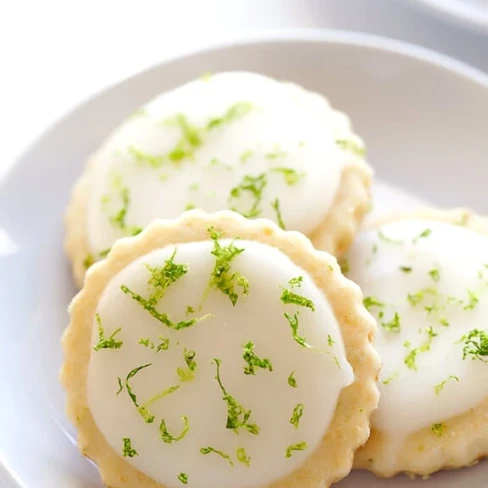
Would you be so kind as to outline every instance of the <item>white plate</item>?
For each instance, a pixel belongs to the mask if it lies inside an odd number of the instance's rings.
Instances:
[[[0,341],[0,358],[0,459],[5,465],[5,476],[14,479],[23,488],[96,488],[102,486],[94,466],[81,457],[74,444],[74,430],[64,416],[64,396],[56,377],[62,360],[59,340],[67,321],[66,307],[75,292],[62,248],[63,234],[63,213],[69,197],[71,186],[82,170],[85,158],[123,117],[144,101],[160,92],[208,71],[240,69],[255,70],[283,79],[291,79],[328,95],[334,106],[350,113],[358,131],[368,142],[370,160],[380,177],[435,203],[449,206],[463,204],[488,213],[486,194],[488,141],[488,78],[478,71],[432,52],[380,38],[336,32],[304,31],[263,37],[191,54],[157,66],[109,89],[77,108],[53,127],[26,152],[11,172],[0,184]],[[355,473],[338,485],[342,488],[401,488],[417,486],[428,488],[482,487],[488,478],[488,463],[481,463],[478,467],[437,475],[424,483],[401,477],[390,480],[379,480],[367,473]],[[385,210],[414,204],[418,199],[385,186],[377,185],[378,208]],[[9,483],[0,476],[0,487],[5,488]]]
[[[463,25],[469,28],[488,34],[488,0],[413,0],[413,2],[432,11],[432,13]],[[408,2],[412,2],[412,0],[405,0]]]

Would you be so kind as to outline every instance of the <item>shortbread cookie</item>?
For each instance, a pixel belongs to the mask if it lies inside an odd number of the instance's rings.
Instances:
[[[359,234],[348,255],[349,276],[363,289],[365,306],[377,319],[379,329],[375,342],[384,363],[379,382],[381,397],[379,408],[372,416],[372,435],[365,447],[357,452],[355,467],[368,469],[380,476],[388,477],[400,472],[426,476],[440,469],[468,466],[488,454],[488,258],[488,222],[466,210],[447,211],[423,210],[414,213],[390,216],[372,223],[371,228]]]
[[[63,339],[65,359],[61,378],[68,394],[68,414],[78,430],[80,450],[97,464],[105,485],[112,487],[150,488],[187,486],[221,488],[323,488],[349,474],[355,450],[366,442],[369,434],[369,418],[378,401],[376,379],[380,361],[370,342],[376,324],[364,308],[359,287],[344,278],[334,257],[314,249],[309,240],[297,232],[284,232],[267,219],[249,220],[229,211],[208,215],[195,209],[172,221],[156,221],[138,236],[119,240],[107,258],[89,269],[83,288],[70,306],[71,321]]]
[[[371,172],[364,160],[364,144],[352,131],[349,120],[343,113],[333,110],[326,99],[295,84],[277,81],[255,73],[230,72],[207,77],[189,83],[156,98],[126,120],[90,158],[90,162],[74,191],[67,215],[66,249],[72,262],[75,279],[80,287],[87,267],[105,256],[117,238],[136,234],[156,218],[172,219],[189,209],[197,207],[209,212],[231,209],[249,218],[261,217],[269,218],[288,230],[297,230],[309,236],[316,247],[338,255],[347,248],[369,206]]]

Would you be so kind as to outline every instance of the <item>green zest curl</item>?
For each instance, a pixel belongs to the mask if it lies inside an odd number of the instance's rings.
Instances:
[[[123,438],[123,447],[122,451],[123,457],[130,457],[130,458],[134,457],[138,455],[138,452],[134,449],[132,447],[130,438]]]
[[[194,377],[194,373],[196,369],[197,365],[194,359],[196,355],[195,351],[184,349],[184,359],[186,364],[186,368],[177,367],[177,373],[181,381],[183,382],[192,380]]]
[[[292,304],[308,308],[313,311],[315,311],[315,306],[313,301],[301,295],[295,293],[288,289],[284,288],[283,289],[280,299],[285,304]],[[297,282],[296,280],[304,277],[298,277],[289,281],[292,287],[296,286],[300,286],[302,281]]]
[[[121,231],[126,236],[133,236],[138,234],[142,231],[142,227],[131,227],[127,225],[126,219],[130,203],[130,192],[128,187],[124,187],[120,185],[118,180],[116,186],[118,189],[120,198],[122,201],[122,206],[117,213],[110,217],[110,221],[113,227]]]
[[[269,371],[273,371],[272,365],[269,359],[263,358],[258,357],[254,351],[256,345],[250,341],[243,345],[244,350],[243,354],[243,358],[247,365],[244,369],[244,374],[249,375],[255,375],[255,368],[259,368],[264,369]]]
[[[247,410],[232,397],[226,390],[221,380],[220,371],[221,360],[214,358],[212,362],[216,365],[216,379],[223,394],[223,400],[227,403],[228,412],[226,428],[231,429],[238,433],[241,428],[246,430],[253,435],[259,434],[260,428],[255,424],[250,424],[249,419],[251,415],[251,411]]]
[[[360,157],[364,157],[366,152],[364,147],[363,147],[357,142],[353,140],[347,139],[338,139],[335,141],[337,146],[343,150],[354,154]]]
[[[305,173],[300,173],[296,170],[292,168],[284,167],[278,167],[270,169],[272,172],[281,173],[284,177],[286,184],[290,186],[296,184],[301,178],[305,176]]]
[[[250,112],[253,107],[253,104],[249,102],[238,102],[233,105],[229,107],[225,113],[222,116],[213,118],[208,122],[207,126],[207,130],[210,130],[221,127],[226,124],[228,124],[238,119],[243,117]]]
[[[146,423],[150,423],[154,422],[155,417],[149,412],[145,406],[140,406],[138,402],[137,397],[133,391],[129,381],[134,377],[142,370],[152,365],[152,362],[133,369],[128,374],[125,381],[125,387],[128,394],[131,400],[137,409],[137,410],[144,419]]]
[[[279,200],[277,197],[271,204],[272,207],[276,214],[277,222],[279,226],[282,230],[286,230],[286,227],[282,217]]]
[[[432,431],[437,437],[441,437],[442,436],[445,429],[445,425],[441,423],[435,423],[437,424],[432,424],[431,429]]]
[[[248,194],[252,197],[253,202],[249,210],[245,211],[239,211],[235,206],[230,209],[242,214],[245,218],[254,218],[260,215],[262,211],[260,207],[264,190],[267,185],[267,178],[266,173],[262,173],[256,176],[252,176],[248,175],[244,176],[240,184],[231,189],[228,199],[229,203],[236,199],[240,199],[244,194]]]
[[[180,473],[178,476],[178,480],[183,484],[188,484],[188,475],[185,473]]]
[[[295,428],[296,430],[299,426],[299,423],[304,411],[304,405],[302,404],[297,404],[294,408],[292,415],[290,419],[290,424],[292,424]]]
[[[188,273],[188,265],[184,264],[177,264],[173,261],[176,254],[176,247],[171,257],[165,261],[164,267],[152,267],[146,264],[146,267],[152,276],[147,283],[153,287],[153,292],[147,299],[131,290],[125,285],[120,286],[123,293],[128,294],[141,306],[160,322],[169,328],[176,330],[184,329],[192,326],[199,321],[207,317],[198,318],[194,318],[177,322],[172,321],[166,313],[159,312],[156,307],[168,288]]]
[[[185,437],[189,430],[189,424],[188,417],[182,416],[181,418],[184,423],[184,427],[182,431],[178,436],[174,436],[168,432],[165,421],[166,420],[162,419],[160,424],[159,429],[161,435],[157,438],[163,440],[163,442],[170,444],[181,440]]]
[[[463,353],[463,359],[470,357],[474,360],[479,360],[484,362],[488,362],[488,332],[483,330],[473,329],[468,334],[463,336],[459,342],[464,342]]]
[[[225,459],[233,468],[234,464],[232,460],[229,455],[225,454],[223,451],[215,449],[216,448],[210,447],[205,447],[200,449],[200,453],[204,455],[207,455],[211,453],[214,453]]]
[[[237,448],[236,453],[236,457],[238,461],[244,464],[248,467],[250,467],[250,463],[251,459],[247,454],[244,448]]]
[[[302,451],[307,449],[309,445],[305,442],[299,442],[299,443],[291,445],[286,448],[285,455],[286,458],[290,458],[292,455],[294,451]]]
[[[95,316],[97,322],[99,339],[97,343],[93,349],[98,352],[101,349],[119,349],[123,345],[123,341],[117,341],[115,338],[116,334],[120,332],[121,328],[116,329],[107,339],[106,337],[103,328],[101,324],[101,319],[98,313],[96,313]]]
[[[244,295],[249,295],[249,284],[247,279],[240,274],[231,270],[231,263],[236,257],[246,250],[238,248],[234,245],[235,239],[230,242],[227,246],[222,246],[219,241],[221,234],[215,232],[213,228],[209,228],[210,236],[214,243],[214,247],[211,253],[216,258],[214,268],[211,274],[210,286],[218,289],[223,293],[228,296],[233,306],[235,306],[239,296],[236,290],[237,286],[241,288]]]
[[[439,396],[447,382],[451,380],[456,380],[454,381],[459,382],[459,378],[456,376],[451,375],[445,380],[444,380],[440,383],[434,386],[434,390],[436,395]]]
[[[427,340],[423,344],[416,348],[410,350],[410,352],[406,355],[404,359],[404,363],[408,368],[417,371],[417,366],[416,361],[418,354],[426,352],[430,350],[432,339],[438,335],[433,329],[432,327],[429,327],[424,330],[427,334]],[[411,347],[411,343],[407,341],[404,345],[407,347]]]
[[[299,311],[292,315],[285,312],[284,316],[287,320],[292,330],[292,334],[293,338],[300,346],[308,348],[312,348],[313,347],[306,342],[306,338],[298,334],[299,318]]]

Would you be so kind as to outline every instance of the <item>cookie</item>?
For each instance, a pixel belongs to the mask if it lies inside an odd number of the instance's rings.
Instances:
[[[348,246],[369,206],[371,171],[364,159],[364,143],[353,131],[346,115],[331,108],[326,99],[295,84],[278,81],[255,73],[229,72],[198,79],[157,97],[124,121],[89,159],[85,172],[75,187],[66,217],[66,248],[77,284],[81,286],[86,268],[104,257],[118,238],[136,234],[157,218],[175,218],[185,211],[197,207],[209,212],[231,209],[248,218],[269,218],[288,230],[297,230],[309,236],[317,248],[340,255]]]
[[[401,472],[425,477],[438,470],[471,465],[488,453],[488,260],[488,221],[467,210],[444,211],[438,210],[421,210],[406,214],[396,214],[377,220],[366,230],[360,233],[347,258],[347,276],[359,284],[365,294],[364,303],[377,320],[379,328],[375,342],[384,363],[379,380],[381,398],[378,410],[372,415],[372,434],[366,446],[358,451],[354,467],[369,469],[379,476],[388,477]]]
[[[187,486],[218,487],[323,488],[349,474],[355,450],[366,442],[369,434],[369,418],[378,401],[376,380],[380,359],[370,343],[376,324],[363,306],[360,288],[343,277],[335,258],[316,249],[301,233],[284,231],[266,219],[249,220],[229,210],[210,215],[196,209],[173,220],[152,222],[139,236],[119,239],[106,259],[89,268],[83,288],[70,305],[71,320],[63,338],[65,360],[60,378],[67,392],[67,413],[78,430],[80,451],[98,465],[103,482],[110,487],[146,488]]]

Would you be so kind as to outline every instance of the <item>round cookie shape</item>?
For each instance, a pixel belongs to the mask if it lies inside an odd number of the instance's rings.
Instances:
[[[66,357],[62,377],[68,392],[68,412],[79,429],[79,443],[83,452],[97,463],[106,485],[117,487],[128,481],[133,487],[189,486],[288,487],[300,480],[300,486],[327,486],[346,475],[352,464],[352,452],[368,438],[368,418],[378,399],[374,379],[379,365],[369,340],[374,324],[363,308],[357,288],[342,277],[334,258],[316,251],[302,235],[284,232],[266,220],[250,221],[226,211],[210,217],[195,210],[173,222],[157,221],[139,236],[119,241],[106,260],[94,266],[88,273],[85,286],[71,306],[71,322],[63,340]]]
[[[346,248],[369,203],[370,172],[364,161],[364,144],[353,132],[348,117],[332,108],[324,97],[291,83],[281,82],[256,73],[230,72],[217,74],[190,82],[154,99],[126,120],[105,142],[92,158],[88,169],[75,191],[68,213],[67,249],[75,268],[75,276],[79,282],[85,267],[104,256],[118,238],[136,234],[156,218],[174,218],[187,210],[197,207],[209,212],[231,209],[248,218],[265,217],[277,222],[281,227],[306,233],[318,247],[333,252]]]
[[[372,435],[365,447],[357,453],[356,466],[369,469],[382,476],[390,476],[401,471],[425,475],[442,468],[468,465],[485,454],[487,446],[479,442],[480,434],[461,427],[479,417],[488,396],[488,330],[485,323],[488,313],[488,239],[479,230],[482,220],[462,211],[440,213],[427,211],[412,215],[399,215],[372,223],[370,228],[359,235],[348,256],[349,276],[363,289],[365,305],[377,320],[379,330],[374,342],[384,362],[379,381],[381,396],[379,408],[372,416]]]
[[[102,348],[91,356],[88,372],[88,402],[96,423],[113,448],[120,450],[124,436],[130,438],[139,455],[128,459],[131,464],[165,486],[179,486],[178,474],[183,472],[198,486],[232,487],[263,486],[297,469],[320,442],[333,416],[340,391],[353,382],[353,370],[347,361],[339,328],[329,304],[309,276],[276,248],[252,241],[219,239],[168,246],[145,255],[133,262],[108,284],[96,309],[106,337],[120,326],[117,340],[123,343],[115,353],[107,354]],[[209,277],[215,276],[216,251],[223,256],[238,251],[226,284],[236,287],[228,296],[219,289],[209,289]],[[161,276],[168,284],[156,306],[165,312],[175,325],[161,327],[162,316],[157,318],[135,297],[149,297],[162,294]],[[133,380],[123,382],[125,393],[117,395],[117,378],[125,378],[138,367],[148,364]],[[234,400],[250,415],[231,412]],[[127,385],[140,399],[138,409],[127,392]],[[100,342],[100,333],[93,327],[92,346]],[[184,439],[175,435],[186,427]],[[310,348],[299,344],[303,336]],[[296,334],[291,327],[296,323],[298,327]],[[118,423],[110,422],[115,415]]]

